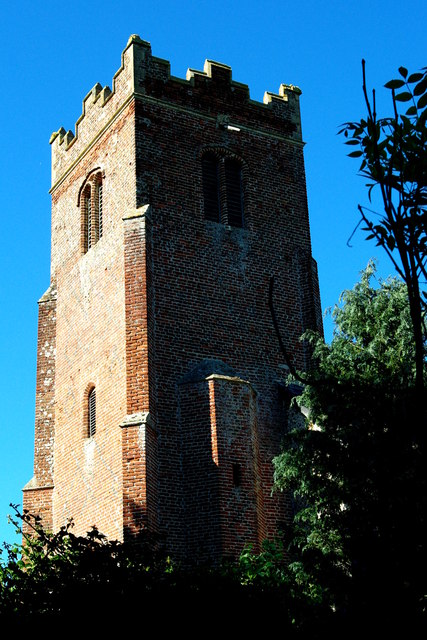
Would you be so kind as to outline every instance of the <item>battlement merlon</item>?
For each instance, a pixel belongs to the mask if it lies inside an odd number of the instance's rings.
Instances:
[[[51,135],[50,142],[52,146],[52,189],[60,181],[74,164],[99,138],[110,124],[128,105],[134,97],[144,100],[157,102],[194,112],[216,122],[218,115],[226,114],[232,125],[240,126],[251,125],[255,130],[265,129],[295,142],[302,142],[299,103],[300,88],[289,85],[281,84],[278,94],[266,92],[262,103],[250,99],[248,85],[233,81],[231,66],[206,59],[203,71],[188,69],[185,80],[170,75],[170,61],[152,56],[150,43],[141,39],[138,35],[131,35],[122,54],[120,67],[113,78],[112,89],[96,84],[83,100],[82,114],[76,122],[75,133],[62,127]],[[212,95],[212,104],[217,104],[220,95],[221,113],[215,114],[213,105],[204,114],[200,96]]]

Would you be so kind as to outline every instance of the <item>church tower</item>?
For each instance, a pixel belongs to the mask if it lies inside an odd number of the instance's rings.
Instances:
[[[34,478],[24,487],[24,508],[41,515],[47,527],[56,530],[71,516],[80,535],[94,525],[111,538],[126,540],[146,528],[164,535],[169,551],[181,559],[210,560],[237,553],[250,541],[256,550],[263,539],[276,535],[289,513],[285,496],[271,493],[273,478],[272,458],[277,455],[288,422],[283,390],[285,369],[268,308],[268,280],[275,275],[276,312],[286,343],[298,368],[308,367],[309,356],[299,338],[306,328],[321,328],[317,274],[311,251],[299,106],[299,88],[282,84],[278,94],[266,92],[263,104],[250,100],[248,87],[234,80],[229,66],[207,60],[203,71],[188,70],[186,80],[171,76],[169,62],[152,56],[150,44],[131,35],[111,89],[97,84],[86,97],[74,133],[61,129],[52,135],[52,241],[50,286],[39,302]]]

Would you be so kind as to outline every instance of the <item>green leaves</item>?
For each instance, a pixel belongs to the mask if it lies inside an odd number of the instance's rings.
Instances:
[[[423,549],[424,530],[417,520],[419,513],[425,524],[426,488],[424,462],[419,457],[416,423],[425,425],[425,412],[419,416],[414,401],[415,354],[407,287],[398,277],[375,283],[375,264],[370,262],[353,289],[344,291],[332,313],[335,325],[333,340],[329,345],[313,333],[306,335],[317,365],[297,402],[309,411],[308,425],[295,428],[285,435],[283,453],[274,460],[276,486],[291,493],[296,509],[290,541],[297,560],[295,566],[302,591],[309,598],[309,585],[316,587],[316,592],[343,616],[352,606],[357,616],[375,600],[376,608],[380,598],[384,597],[384,611],[390,608],[391,597],[401,598],[417,571],[417,561],[410,567],[407,561],[408,543],[413,550],[417,546],[409,540],[414,531],[419,531],[417,551]],[[377,225],[374,231],[389,241],[388,228]],[[412,502],[418,482],[423,487]],[[412,604],[414,614],[418,601],[416,595]],[[402,509],[408,521],[402,523]],[[421,568],[420,575],[424,589],[424,576]],[[407,523],[413,522],[410,535]],[[426,554],[421,550],[419,560]]]

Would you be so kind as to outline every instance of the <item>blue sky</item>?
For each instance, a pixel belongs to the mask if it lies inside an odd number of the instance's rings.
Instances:
[[[6,520],[9,502],[21,502],[21,489],[32,476],[34,424],[37,317],[37,300],[49,286],[50,248],[50,133],[62,127],[72,130],[80,114],[83,96],[98,82],[110,85],[129,35],[135,32],[152,44],[153,54],[170,60],[172,74],[183,78],[188,67],[202,69],[205,57],[231,65],[234,79],[249,84],[252,99],[261,100],[265,90],[276,92],[282,82],[302,87],[301,105],[313,253],[318,263],[323,308],[332,306],[343,289],[352,287],[370,257],[376,254],[375,247],[358,231],[349,249],[346,242],[358,220],[357,204],[368,202],[363,180],[357,176],[357,162],[346,157],[347,150],[337,132],[340,124],[365,115],[361,87],[361,58],[367,59],[368,83],[378,89],[378,113],[389,113],[388,92],[380,88],[395,75],[401,64],[414,71],[426,65],[425,28],[427,11],[425,1],[415,0],[406,7],[396,0],[298,1],[247,1],[201,0],[197,2],[163,0],[160,4],[131,0],[124,2],[82,0],[58,3],[48,0],[38,3],[23,1],[3,6],[0,32],[2,98],[0,102],[1,148],[0,190],[2,203],[1,266],[1,298],[4,312],[0,315],[2,416],[0,436],[0,541],[14,539],[14,533]],[[380,272],[384,277],[393,271],[385,256],[380,256]],[[329,338],[331,329],[327,322],[326,333]]]

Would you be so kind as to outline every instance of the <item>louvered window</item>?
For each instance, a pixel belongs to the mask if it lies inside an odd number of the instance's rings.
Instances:
[[[88,193],[85,199],[86,218],[87,232],[86,230],[87,238],[87,247],[88,251],[91,248],[93,240],[92,227],[92,209],[91,190],[89,189]]]
[[[101,182],[99,182],[98,185],[97,193],[98,199],[98,230],[99,238],[101,238],[103,233],[103,219],[102,215],[103,211],[103,187]]]
[[[205,218],[216,222],[220,222],[220,203],[219,180],[219,165],[218,158],[211,154],[206,154],[202,160],[203,182],[204,206]]]
[[[224,165],[226,192],[227,214],[228,224],[232,226],[243,227],[243,207],[241,171],[241,166],[237,161],[230,159],[226,159]]]
[[[207,153],[202,160],[203,189],[205,218],[212,221],[230,225],[236,227],[244,227],[244,219],[242,177],[241,163],[234,159],[218,156],[213,153]]]
[[[101,173],[95,173],[89,177],[83,190],[79,202],[81,209],[82,231],[82,248],[84,254],[94,246],[103,235],[103,186]]]
[[[89,394],[88,399],[88,437],[94,437],[96,430],[96,391],[94,387]]]
[[[83,251],[86,252],[90,249],[93,243],[92,215],[92,190],[90,185],[86,185],[82,195],[81,203],[82,215],[82,233]]]

